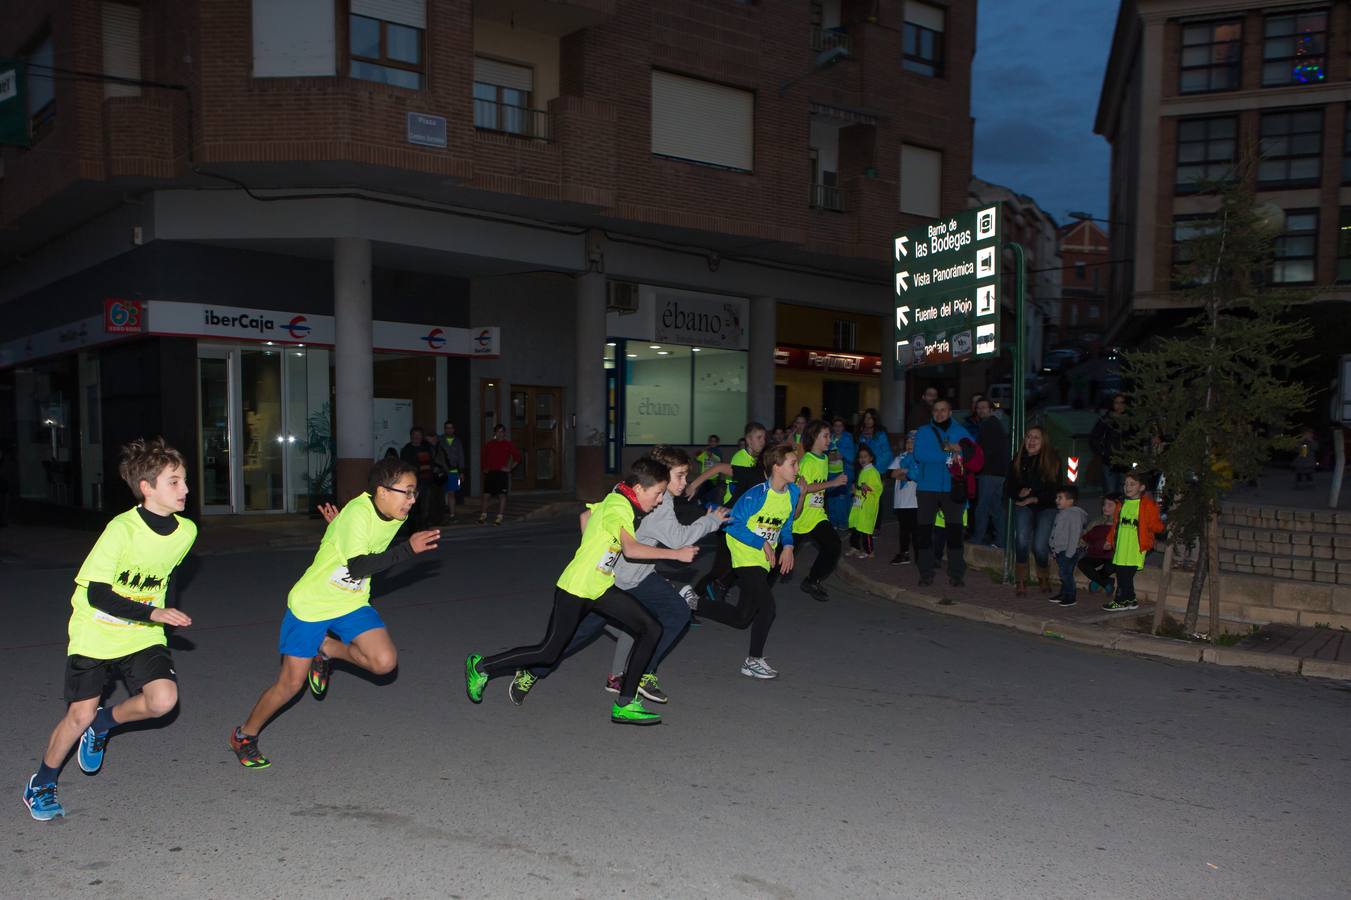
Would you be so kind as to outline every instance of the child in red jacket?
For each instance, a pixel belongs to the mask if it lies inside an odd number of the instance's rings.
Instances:
[[[1136,571],[1144,568],[1147,553],[1153,548],[1156,536],[1162,533],[1164,528],[1158,505],[1145,491],[1144,475],[1132,470],[1123,478],[1123,492],[1125,497],[1104,547],[1112,551],[1112,561],[1118,588],[1116,597],[1103,604],[1104,610],[1132,610],[1138,608],[1133,582]]]
[[[1114,592],[1112,552],[1106,545],[1115,523],[1122,500],[1121,494],[1113,493],[1103,497],[1101,518],[1090,524],[1080,541],[1081,555],[1077,568],[1089,579],[1089,593],[1101,590],[1110,595]]]

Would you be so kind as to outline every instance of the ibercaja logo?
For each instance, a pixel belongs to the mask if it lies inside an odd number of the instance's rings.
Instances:
[[[478,354],[489,354],[495,351],[492,331],[489,329],[483,329],[474,337],[474,352]]]
[[[291,320],[286,326],[291,337],[297,341],[301,341],[305,340],[312,330],[305,316],[299,315]]]
[[[445,347],[447,341],[441,328],[433,328],[421,338],[431,350],[438,351]]]
[[[141,301],[118,298],[106,298],[104,324],[106,333],[140,333],[143,329],[144,313]]]

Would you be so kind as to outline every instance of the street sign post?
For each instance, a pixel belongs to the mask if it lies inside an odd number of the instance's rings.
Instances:
[[[964,211],[893,236],[895,312],[895,357],[898,373],[910,367],[976,359],[994,359],[999,353],[1001,216],[999,205]]]

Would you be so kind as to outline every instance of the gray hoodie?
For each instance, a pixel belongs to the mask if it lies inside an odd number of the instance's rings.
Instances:
[[[660,504],[650,513],[644,517],[634,536],[640,543],[650,546],[661,545],[670,549],[679,549],[693,544],[705,536],[719,529],[722,524],[721,520],[711,512],[690,525],[681,525],[675,513],[673,496],[668,492]],[[635,587],[653,572],[655,563],[649,561],[635,562],[621,556],[615,568],[615,585],[623,591]]]
[[[1049,544],[1051,550],[1054,554],[1071,556],[1078,552],[1078,545],[1089,518],[1088,513],[1077,505],[1057,511]]]

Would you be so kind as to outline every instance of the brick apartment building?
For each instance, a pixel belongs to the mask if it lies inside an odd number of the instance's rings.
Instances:
[[[1281,208],[1283,222],[1270,278],[1276,284],[1307,287],[1317,301],[1308,310],[1322,336],[1345,335],[1351,316],[1351,174],[1351,5],[1347,1],[1229,0],[1199,4],[1190,0],[1122,0],[1094,128],[1111,143],[1110,234],[1112,321],[1106,329],[1109,339],[1144,329],[1153,316],[1183,307],[1186,298],[1170,289],[1177,242],[1187,236],[1215,200],[1197,195],[1196,178],[1221,179],[1247,151],[1264,155],[1252,178],[1260,199]]]
[[[1110,244],[1107,233],[1092,220],[1082,219],[1060,228],[1061,294],[1058,341],[1072,341],[1088,346],[1101,346],[1105,328],[1111,317],[1107,289],[1111,274]]]
[[[370,460],[407,440],[407,426],[453,420],[472,449],[500,422],[526,452],[515,485],[591,492],[651,442],[700,443],[710,430],[732,440],[747,417],[773,418],[779,325],[797,310],[837,312],[842,323],[890,318],[891,232],[965,206],[971,165],[970,67],[975,48],[975,0],[797,2],[730,0],[144,0],[0,1],[0,54],[28,62],[23,91],[32,147],[5,147],[0,185],[0,296],[8,327],[0,348],[0,432],[16,493],[32,503],[97,510],[126,500],[114,477],[116,446],[134,435],[161,433],[189,452],[195,512],[297,511],[336,489],[339,498],[357,490]],[[880,402],[894,425],[903,405],[880,327],[877,347],[844,346],[860,329],[820,335],[823,350],[880,353]]]

